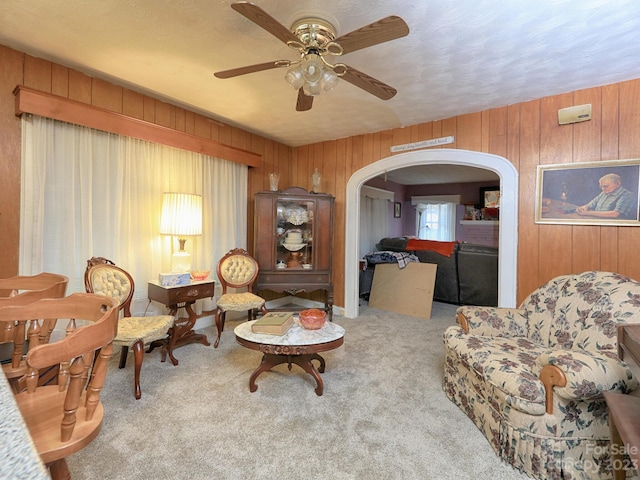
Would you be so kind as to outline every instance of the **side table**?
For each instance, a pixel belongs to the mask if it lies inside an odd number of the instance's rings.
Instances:
[[[632,394],[621,394],[610,392],[603,392],[608,409],[611,438],[611,452],[614,480],[625,480],[627,470],[637,470],[640,465],[640,398]],[[637,367],[640,363],[640,325],[636,324],[618,326],[617,336],[618,340],[618,357],[627,363],[637,375]]]
[[[192,281],[189,285],[163,286],[157,281],[148,281],[148,296],[149,300],[157,301],[170,309],[170,315],[175,316],[179,308],[184,307],[187,313],[188,318],[175,318],[174,326],[169,329],[168,339],[152,343],[151,350],[156,346],[162,346],[162,362],[166,361],[167,352],[173,365],[178,365],[178,361],[173,354],[174,349],[186,344],[197,342],[207,346],[211,346],[205,334],[194,333],[193,328],[198,317],[191,307],[197,299],[213,298],[215,284],[214,280]]]

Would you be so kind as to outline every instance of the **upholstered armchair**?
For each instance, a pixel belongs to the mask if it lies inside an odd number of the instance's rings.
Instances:
[[[222,288],[222,294],[216,303],[216,309],[215,320],[217,328],[217,337],[213,348],[218,347],[224,327],[227,311],[241,312],[247,311],[249,321],[254,318],[255,311],[259,309],[263,314],[267,313],[265,299],[253,293],[253,285],[259,273],[259,267],[257,261],[245,250],[241,248],[236,248],[231,250],[218,261],[216,272]],[[232,293],[229,289],[246,289],[246,291]]]
[[[606,478],[612,475],[609,451],[609,430],[606,405],[602,393],[606,391],[628,393],[638,388],[638,382],[627,365],[617,357],[617,325],[640,322],[640,283],[616,273],[590,271],[578,274],[558,276],[531,293],[518,308],[501,308],[465,306],[458,309],[458,326],[450,326],[444,333],[445,359],[443,387],[448,397],[461,408],[484,434],[497,454],[516,468],[535,478],[544,479]]]
[[[125,368],[129,349],[133,349],[134,363],[134,395],[137,400],[141,398],[140,376],[144,353],[144,346],[154,342],[166,339],[168,330],[173,326],[174,317],[170,315],[132,316],[130,308],[135,288],[134,280],[130,274],[116,265],[110,260],[103,257],[93,257],[88,260],[84,276],[85,288],[88,293],[94,293],[114,298],[118,301],[119,316],[117,333],[112,345],[121,347],[119,368]]]

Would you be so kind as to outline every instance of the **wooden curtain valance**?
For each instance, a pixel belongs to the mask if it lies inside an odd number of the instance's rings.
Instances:
[[[186,133],[121,114],[48,93],[17,85],[13,92],[16,98],[16,116],[20,116],[24,113],[29,113],[70,123],[178,148],[244,164],[258,168],[262,162],[261,155],[222,144],[218,142]]]

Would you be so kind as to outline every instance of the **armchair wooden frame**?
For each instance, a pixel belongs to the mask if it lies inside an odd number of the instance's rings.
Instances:
[[[49,469],[51,476],[54,480],[71,478],[65,458],[85,447],[96,437],[101,428],[104,412],[100,398],[106,375],[108,362],[112,351],[112,341],[117,331],[117,302],[111,298],[94,294],[77,293],[61,299],[44,299],[26,305],[0,307],[0,323],[19,321],[41,322],[45,319],[54,323],[59,320],[67,322],[62,339],[31,347],[26,356],[27,372],[25,376],[26,389],[15,396],[16,402],[28,428],[36,448],[43,462]],[[44,386],[40,380],[40,371],[55,366],[56,377]]]
[[[52,321],[46,320],[40,325],[37,321],[30,322],[27,330],[27,319],[13,322],[5,322],[0,327],[0,343],[6,343],[6,355],[11,349],[10,358],[2,358],[3,362],[2,368],[14,392],[18,393],[25,386],[20,382],[28,369],[24,358],[27,350],[40,344],[48,343],[53,326]],[[0,279],[0,290],[8,293],[7,297],[0,297],[0,307],[9,306],[23,306],[44,298],[61,298],[65,296],[68,280],[67,276],[44,272],[33,276],[16,276],[8,278]]]

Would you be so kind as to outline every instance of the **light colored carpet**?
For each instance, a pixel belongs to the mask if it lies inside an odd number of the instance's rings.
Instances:
[[[103,394],[106,416],[100,435],[88,447],[67,459],[74,480],[147,478],[160,479],[448,479],[485,478],[495,480],[524,479],[528,478],[501,461],[475,426],[458,407],[448,400],[442,390],[443,353],[442,332],[454,322],[456,306],[434,303],[431,320],[402,316],[364,306],[358,319],[333,318],[346,329],[345,342],[339,349],[322,354],[326,361],[323,397],[315,395],[315,381],[297,366],[281,365],[257,378],[258,391],[251,394],[248,389],[248,378],[259,362],[262,354],[237,345],[232,331],[238,322],[228,322],[218,349],[193,343],[174,351],[181,364],[161,363],[159,348],[146,355],[141,376],[142,398],[136,402],[132,393],[133,361],[120,371],[114,355]],[[213,343],[215,328],[202,329]]]

